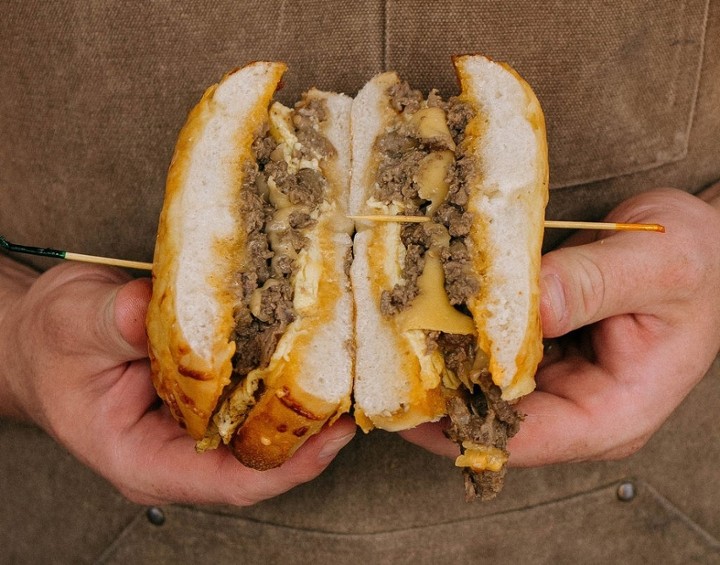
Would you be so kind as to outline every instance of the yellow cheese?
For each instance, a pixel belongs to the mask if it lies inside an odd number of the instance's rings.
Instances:
[[[197,443],[196,449],[200,452],[217,447],[219,443],[218,438],[222,438],[223,443],[228,444],[231,440],[235,430],[244,419],[249,407],[256,403],[255,394],[260,385],[259,372],[255,370],[250,372],[232,392],[230,396],[225,400],[213,418],[213,425],[217,430],[219,437],[209,432],[204,439]]]
[[[278,279],[268,278],[261,288],[256,288],[251,295],[249,303],[249,308],[253,316],[258,319],[265,322],[270,322],[271,320],[263,316],[262,311],[262,300],[263,292],[273,286],[281,283]]]
[[[408,343],[417,357],[420,365],[420,377],[422,384],[423,390],[431,390],[437,388],[441,382],[442,377],[446,372],[443,354],[438,349],[428,352],[427,336],[425,332],[421,330],[411,330],[403,333]]]
[[[418,194],[421,198],[432,201],[428,208],[427,214],[430,216],[445,199],[449,190],[448,173],[449,168],[454,161],[454,151],[445,150],[430,153],[422,159],[414,176],[413,180],[418,187]]]
[[[268,198],[271,203],[276,209],[280,209],[289,207],[292,205],[288,197],[280,190],[275,181],[274,177],[271,176],[267,178]]]
[[[278,145],[274,152],[279,151],[288,166],[288,173],[293,174],[302,169],[307,168],[315,170],[320,170],[319,163],[322,157],[314,151],[314,158],[310,159],[299,158],[301,145],[295,132],[295,128],[292,121],[293,110],[285,106],[278,102],[274,102],[270,108],[269,113],[269,126],[272,137],[277,141]]]
[[[498,472],[503,468],[508,458],[507,453],[500,449],[490,446],[483,446],[474,444],[468,441],[463,442],[464,453],[457,457],[455,463],[456,467],[470,467],[474,472],[489,471]]]
[[[278,144],[285,142],[289,142],[290,150],[297,139],[292,121],[292,110],[278,102],[274,102],[270,108],[269,113],[269,121],[270,133]]]
[[[475,330],[472,318],[463,314],[454,308],[450,302],[444,287],[444,273],[440,258],[434,249],[430,249],[425,256],[425,264],[423,272],[418,280],[419,294],[412,302],[409,308],[397,314],[397,320],[402,331],[415,330],[420,330],[438,331],[455,334],[472,334]]]
[[[410,119],[410,123],[415,130],[415,133],[422,139],[429,140],[431,139],[442,142],[444,146],[453,151],[456,147],[448,127],[444,110],[438,107],[427,107],[419,110],[412,115]]]

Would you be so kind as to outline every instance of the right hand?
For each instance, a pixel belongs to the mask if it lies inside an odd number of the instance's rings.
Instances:
[[[144,323],[150,292],[148,279],[131,280],[123,272],[103,267],[65,264],[51,269],[39,277],[25,276],[20,284],[13,278],[11,262],[0,257],[0,286],[5,304],[0,313],[0,409],[7,415],[34,421],[83,462],[111,482],[125,497],[139,504],[185,503],[249,505],[275,496],[319,475],[342,447],[352,439],[356,425],[347,417],[310,439],[287,463],[276,469],[260,472],[242,466],[225,447],[201,454],[195,453],[194,442],[159,403],[151,382]]]
[[[644,445],[709,369],[720,348],[720,252],[720,185],[704,196],[708,203],[678,190],[650,190],[623,203],[614,210],[607,221],[661,223],[668,229],[664,235],[621,232],[576,233],[564,246],[543,256],[541,316],[545,338],[556,338],[537,371],[537,389],[519,401],[518,410],[526,416],[518,434],[509,441],[510,466],[540,466],[559,462],[615,459],[628,456]],[[455,457],[459,448],[444,437],[440,425],[428,425],[404,432],[406,438],[432,451]]]

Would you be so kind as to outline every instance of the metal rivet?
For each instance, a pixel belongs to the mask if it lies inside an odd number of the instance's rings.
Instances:
[[[635,486],[631,481],[627,481],[622,483],[618,486],[617,493],[617,497],[620,501],[627,502],[632,501],[635,497],[637,493]]]
[[[147,509],[146,514],[148,520],[152,525],[160,526],[164,524],[166,519],[163,511],[161,508],[153,506]]]

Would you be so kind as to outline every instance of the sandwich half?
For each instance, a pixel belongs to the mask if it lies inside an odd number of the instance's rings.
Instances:
[[[286,67],[283,63],[255,62],[226,75],[220,83],[209,88],[191,113],[180,134],[168,175],[165,200],[160,219],[153,268],[154,287],[147,320],[153,381],[160,396],[203,451],[227,443],[242,463],[257,469],[273,468],[288,459],[303,442],[349,409],[353,369],[353,308],[347,268],[350,259],[352,223],[346,219],[349,190],[351,98],[311,89],[292,109],[272,100]]]
[[[513,401],[533,390],[535,370],[543,354],[539,312],[539,277],[544,214],[548,196],[547,147],[543,114],[533,91],[511,68],[475,54],[453,58],[461,93],[445,101],[434,90],[426,97],[391,72],[376,75],[358,94],[352,107],[353,157],[350,204],[351,215],[370,219],[358,222],[351,275],[356,312],[356,362],[354,402],[356,420],[366,432],[374,427],[396,431],[449,416],[448,436],[459,444],[461,453],[455,464],[465,469],[467,494],[489,499],[500,489],[508,456],[506,440],[517,431],[521,417],[513,408]],[[380,221],[396,215],[398,221]]]

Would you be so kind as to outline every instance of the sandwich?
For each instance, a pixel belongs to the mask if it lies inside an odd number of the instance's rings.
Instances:
[[[381,428],[395,432],[450,416],[446,434],[461,447],[456,464],[465,470],[467,497],[492,498],[501,488],[508,458],[507,439],[517,432],[521,418],[511,404],[534,389],[534,374],[543,353],[539,311],[539,278],[544,212],[548,196],[547,148],[543,114],[532,89],[510,68],[480,56],[457,56],[453,60],[462,93],[445,101],[434,90],[426,97],[391,72],[376,76],[357,94],[352,108],[353,154],[350,207],[352,216],[371,220],[358,222],[351,275],[356,307],[356,346],[354,388],[355,418],[363,429]],[[378,221],[388,216],[404,216],[404,222]]]
[[[242,463],[257,469],[275,468],[290,457],[306,439],[349,411],[362,429],[401,430],[448,417],[447,435],[461,447],[456,464],[465,470],[467,495],[491,498],[501,487],[507,458],[507,439],[517,431],[521,417],[513,408],[514,401],[534,389],[534,372],[542,355],[538,282],[548,170],[543,114],[531,88],[509,67],[475,55],[454,57],[461,93],[445,101],[435,90],[424,96],[391,72],[376,75],[354,98],[311,89],[291,108],[272,101],[286,65],[258,61],[231,73],[207,91],[182,128],[170,168],[153,264],[153,291],[147,322],[154,385],[172,414],[204,450],[227,444]]]
[[[312,89],[292,109],[272,100],[287,66],[273,62],[256,62],[230,73],[206,91],[180,132],[168,174],[153,263],[153,291],[146,320],[154,387],[178,421],[197,442],[200,452],[226,443],[243,464],[260,470],[280,466],[306,439],[349,410],[353,369],[353,310],[347,268],[350,259],[352,223],[347,219],[350,161],[350,97]]]

